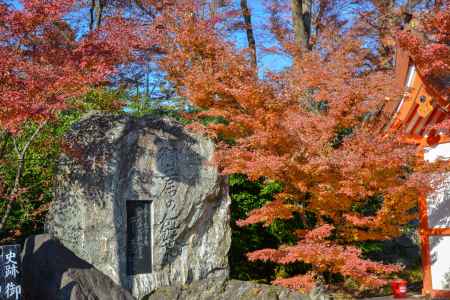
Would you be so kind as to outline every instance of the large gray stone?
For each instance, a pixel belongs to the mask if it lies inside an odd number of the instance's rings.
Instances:
[[[315,290],[309,294],[302,294],[282,287],[256,283],[248,281],[228,280],[225,278],[217,278],[193,282],[191,285],[176,285],[168,287],[163,287],[156,290],[149,295],[145,300],[172,300],[176,299],[189,300],[279,300],[328,300],[330,297]]]
[[[40,235],[27,237],[22,254],[22,266],[23,288],[25,299],[32,300],[84,300],[88,299],[129,300],[135,299],[129,292],[123,289],[112,281],[109,277],[105,275],[85,261],[79,258],[57,241],[50,239],[48,235]]]
[[[50,209],[47,225],[48,232],[76,254],[98,268],[120,285],[131,290],[134,296],[140,298],[158,287],[179,283],[188,283],[194,280],[229,275],[227,255],[231,239],[231,231],[229,225],[229,198],[225,178],[220,176],[217,169],[210,162],[213,156],[214,144],[207,138],[187,131],[179,124],[171,120],[148,117],[137,119],[127,116],[92,114],[81,120],[66,137],[66,154],[62,156],[56,182],[55,199]],[[127,275],[127,218],[126,201],[151,200],[151,236],[145,237],[151,240],[152,255],[151,273],[132,275]]]

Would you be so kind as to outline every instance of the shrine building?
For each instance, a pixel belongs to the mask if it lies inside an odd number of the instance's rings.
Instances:
[[[450,117],[450,78],[426,78],[405,50],[397,47],[395,62],[395,79],[399,86],[403,87],[404,93],[399,102],[389,104],[386,108],[392,117],[386,129],[403,134],[407,142],[417,145],[419,153],[426,161],[433,162],[440,160],[450,160],[450,134],[444,130],[431,128]],[[433,192],[421,197],[419,203],[420,227],[420,234],[422,250],[423,276],[423,294],[438,297],[450,298],[450,173],[442,183],[433,188]]]

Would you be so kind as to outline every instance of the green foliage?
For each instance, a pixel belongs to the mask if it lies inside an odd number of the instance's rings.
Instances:
[[[264,185],[261,181],[253,182],[249,181],[244,175],[237,174],[229,177],[230,193],[232,202],[231,207],[232,245],[230,251],[231,277],[236,279],[245,280],[255,280],[268,283],[274,277],[275,267],[274,263],[256,262],[250,262],[245,258],[245,253],[259,249],[262,247],[277,247],[277,239],[259,224],[248,226],[244,228],[240,228],[236,226],[235,222],[240,219],[244,218],[250,211],[263,205],[272,198],[272,194],[268,193],[266,188],[264,193],[260,192],[264,190]]]
[[[204,125],[213,124],[221,124],[228,125],[229,123],[224,117],[218,116],[206,116],[200,118],[200,122]]]
[[[260,282],[269,283],[278,276],[282,277],[309,270],[309,266],[302,263],[297,263],[284,266],[280,266],[270,262],[249,262],[244,254],[262,248],[276,248],[283,244],[292,244],[297,240],[293,234],[295,228],[301,228],[304,226],[298,214],[292,220],[286,221],[278,220],[268,227],[264,227],[260,224],[255,224],[241,228],[236,225],[236,221],[244,218],[254,209],[262,207],[265,203],[272,200],[275,194],[279,193],[282,189],[282,185],[278,182],[261,180],[255,181],[248,180],[247,177],[241,174],[235,174],[229,177],[230,193],[232,202],[231,207],[231,211],[232,243],[229,256],[231,268],[231,277],[240,280],[252,280]]]
[[[173,119],[179,122],[184,125],[190,124],[192,121],[188,119],[181,113],[176,109],[169,107],[162,107],[157,109],[153,109],[149,108],[144,111],[135,111],[127,110],[127,114],[128,113],[135,117],[151,116],[158,117],[168,117]]]
[[[98,88],[90,91],[83,96],[75,99],[71,103],[72,109],[61,112],[43,128],[33,141],[25,155],[23,172],[20,178],[20,185],[25,191],[13,204],[11,212],[5,225],[5,229],[0,235],[0,241],[6,242],[18,239],[28,235],[42,232],[45,220],[45,215],[49,204],[53,198],[52,188],[58,160],[61,150],[61,142],[64,135],[74,123],[78,121],[83,113],[92,110],[120,113],[125,102],[125,95],[123,91],[104,88]],[[16,174],[19,161],[14,149],[13,137],[5,134],[0,141],[0,176],[4,181],[6,192],[11,191]],[[20,134],[15,137],[18,149],[22,149],[36,129],[37,124],[29,122],[24,125]],[[7,203],[5,199],[0,199],[0,216],[4,215]]]
[[[7,220],[4,231],[0,237],[1,240],[8,241],[32,234],[42,232],[45,219],[45,213],[49,204],[53,197],[52,191],[53,179],[56,170],[57,162],[60,152],[60,142],[63,135],[70,127],[75,122],[80,118],[80,113],[76,111],[69,111],[60,114],[60,117],[55,121],[47,124],[31,145],[26,155],[23,172],[20,181],[20,186],[26,190],[18,200],[14,202],[11,213]],[[6,139],[4,156],[0,165],[0,176],[5,180],[5,184],[8,189],[11,189],[16,174],[18,162],[14,150],[13,139],[9,137]],[[19,149],[25,144],[36,128],[36,124],[28,123],[23,129],[22,133],[16,137],[17,144]],[[6,206],[6,201],[0,198],[0,215],[3,216]]]
[[[116,112],[120,111],[126,102],[126,93],[124,90],[118,89],[117,90],[105,88],[97,88],[90,91],[85,95],[76,101],[81,102],[80,107],[82,111],[98,110],[99,111]]]
[[[353,128],[342,127],[344,128],[339,128],[336,132],[336,134],[334,138],[331,142],[332,147],[335,148],[339,148],[340,144],[341,146],[343,142],[346,137],[351,135],[353,132]]]
[[[352,210],[353,211],[357,212],[365,216],[372,216],[376,214],[382,206],[384,200],[383,195],[379,194],[368,198],[361,202],[353,205]]]
[[[378,253],[383,251],[384,247],[382,243],[377,241],[368,241],[360,243],[357,246],[362,250],[363,254],[367,256],[369,255],[373,255],[374,253]]]
[[[232,219],[235,221],[246,217],[251,210],[262,207],[267,202],[272,200],[274,195],[282,191],[282,186],[280,183],[272,181],[266,182],[262,180],[251,182],[253,181],[248,180],[246,176],[241,174],[235,174],[229,177],[230,194],[232,199]]]

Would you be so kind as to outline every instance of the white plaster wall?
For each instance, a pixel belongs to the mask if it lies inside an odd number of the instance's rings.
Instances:
[[[431,269],[432,289],[439,290],[450,290],[450,236],[430,236],[429,240],[430,242],[431,265]]]
[[[436,290],[450,290],[450,236],[430,236],[429,240],[430,244],[431,266],[431,270],[432,288]],[[428,220],[430,228],[450,228],[450,173],[442,175],[445,177],[437,180],[443,180],[434,190],[433,192],[428,195],[427,200]],[[450,160],[450,143],[443,143],[432,147],[424,148],[424,159],[429,162],[434,162],[438,160]]]
[[[445,174],[443,179],[439,177],[439,180],[444,180],[436,187],[435,187],[433,192],[428,195],[426,200],[427,206],[428,224],[429,228],[450,228],[450,174]],[[450,251],[449,254],[450,257]]]
[[[434,162],[437,160],[449,160],[450,158],[450,143],[443,143],[432,147],[428,147],[424,149],[424,160],[430,162]]]
[[[437,178],[437,180],[442,181],[434,187],[434,191],[427,196],[427,202],[428,224],[430,228],[450,228],[450,173],[442,174],[443,178]],[[439,144],[433,147],[424,148],[424,159],[429,162],[434,162],[437,160],[446,160],[450,159],[450,143],[443,144]],[[450,256],[450,251],[448,255]]]

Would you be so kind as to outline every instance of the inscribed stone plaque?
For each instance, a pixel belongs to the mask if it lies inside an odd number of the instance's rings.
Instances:
[[[18,300],[22,299],[21,279],[20,266],[20,245],[6,245],[6,246],[0,246],[0,300]]]
[[[151,201],[126,201],[127,211],[127,275],[147,274],[152,272],[151,229]]]

